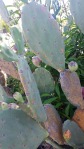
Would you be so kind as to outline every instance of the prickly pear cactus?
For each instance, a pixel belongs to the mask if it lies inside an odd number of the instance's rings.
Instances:
[[[19,80],[20,80],[20,78],[17,70],[16,67],[15,67],[13,62],[8,62],[1,59],[0,60],[0,69],[2,70],[7,74]]]
[[[82,90],[81,86],[80,81],[76,72],[70,72],[69,70],[65,70],[65,71],[60,73],[60,81],[62,89],[64,92],[64,93],[69,101],[69,102],[75,106],[80,107],[82,109],[84,109],[84,101],[82,95]]]
[[[17,55],[11,50],[9,49],[10,48],[5,45],[3,46],[4,45],[1,46],[0,44],[0,59],[1,59],[5,60],[9,62],[13,61],[17,61],[18,59]]]
[[[41,61],[41,59],[37,56],[33,56],[32,58],[32,62],[36,67],[40,67]]]
[[[14,98],[17,102],[24,103],[24,100],[22,96],[19,92],[15,92],[13,95]]]
[[[61,119],[58,113],[54,107],[54,106],[51,105],[51,104],[47,104],[44,106],[47,116],[47,120],[48,121],[44,122],[44,125],[46,129],[49,133],[49,136],[55,141],[59,144],[63,145],[64,143],[64,141],[62,131],[62,124]]]
[[[38,3],[32,2],[23,7],[22,12],[22,24],[24,35],[26,40],[29,44],[31,48],[31,49],[36,55],[40,57],[43,62],[51,66],[59,71],[63,70],[65,69],[65,65],[64,48],[64,44],[61,35],[61,31],[60,33],[59,27],[57,23],[50,13],[47,10],[45,6],[37,4]]]
[[[33,74],[34,74],[35,80],[37,84],[37,86],[41,94],[44,93],[52,93],[54,90],[54,84],[55,86],[53,78],[49,71],[44,68],[37,68]]]
[[[0,114],[0,148],[5,149],[10,149],[8,148],[15,149],[37,149],[37,148],[41,143],[48,135],[47,131],[44,129],[33,119],[20,110],[4,110],[6,111],[1,111]]]
[[[0,86],[0,102],[7,102],[8,103],[15,102],[15,101],[12,97],[7,95],[7,94],[1,85]]]
[[[72,61],[68,63],[68,67],[71,72],[73,72],[77,70],[78,68],[78,64],[74,61]]]
[[[70,6],[72,15],[74,16],[75,22],[79,27],[84,34],[84,14],[83,16],[84,12],[84,0],[70,0]]]
[[[20,31],[17,26],[13,26],[11,29],[11,33],[16,45],[16,47],[18,50],[18,54],[23,54],[24,52],[24,42],[23,37]]]
[[[3,20],[4,20],[8,25],[10,20],[8,12],[4,3],[3,0],[0,0],[0,15],[1,15]]]
[[[70,145],[77,149],[77,148],[81,148],[84,147],[84,133],[80,128],[74,121],[66,120],[63,125],[63,135],[68,145]]]
[[[84,110],[78,109],[75,111],[73,118],[71,119],[76,122],[80,128],[84,131]]]
[[[22,85],[23,85],[27,100],[28,100],[28,104],[29,104],[31,111],[32,109],[33,114],[36,119],[36,120],[41,122],[46,121],[47,117],[43,106],[41,100],[38,88],[37,87],[37,83],[36,85],[35,79],[30,69],[29,65],[28,65],[26,60],[25,60],[23,56],[18,56],[18,63],[17,61],[18,73],[19,73]]]

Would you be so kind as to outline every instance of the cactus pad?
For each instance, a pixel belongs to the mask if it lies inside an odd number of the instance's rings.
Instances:
[[[70,0],[70,6],[72,15],[74,16],[75,22],[79,27],[84,34],[84,0]]]
[[[0,148],[5,149],[37,149],[37,148],[41,143],[48,135],[48,134],[45,129],[42,128],[36,121],[29,117],[23,112],[20,110],[4,110],[6,111],[1,111],[0,114]]]
[[[41,94],[44,93],[52,93],[54,90],[54,82],[53,78],[50,73],[49,71],[44,68],[37,68],[34,73],[33,72],[37,85],[37,86]]]
[[[16,45],[16,47],[18,50],[18,54],[24,54],[24,41],[21,33],[18,28],[18,27],[15,26],[11,28],[11,33]]]
[[[4,3],[3,0],[0,0],[0,15],[1,15],[3,20],[8,24],[10,20],[8,12]]]
[[[84,133],[76,123],[72,121],[68,120],[66,120],[63,125],[63,135],[65,139],[68,144],[69,145],[70,145],[76,148],[76,149],[79,148],[84,147]]]
[[[69,102],[75,106],[80,107],[82,109],[84,109],[84,101],[82,95],[82,90],[81,86],[80,81],[76,72],[70,72],[69,70],[65,70],[65,71],[60,73],[60,81],[62,89],[64,92],[64,93],[69,101]]]
[[[7,74],[13,77],[14,78],[15,78],[19,80],[20,79],[19,76],[18,72],[15,66],[14,67],[14,63],[5,61],[0,59],[0,69],[2,70]]]
[[[18,56],[18,63],[17,61],[18,72],[20,76],[21,82],[23,86],[26,96],[26,97],[28,101],[28,105],[29,103],[30,109],[31,109],[33,114],[36,119],[36,120],[41,122],[46,121],[47,117],[43,106],[41,100],[38,88],[37,87],[37,83],[36,85],[35,79],[26,60],[25,61],[24,56]]]
[[[59,27],[56,21],[49,12],[48,12],[46,7],[42,5],[40,5],[34,2],[31,2],[23,7],[22,12],[22,25],[24,33],[25,38],[26,40],[29,44],[32,50],[36,55],[40,57],[43,62],[51,66],[59,71],[63,70],[65,69],[65,65],[64,48],[64,44],[61,35],[61,31],[60,33]]]
[[[83,131],[84,131],[84,110],[78,109],[77,109],[74,114],[73,118],[73,122],[74,120]]]
[[[15,102],[15,101],[12,97],[7,95],[7,94],[1,85],[0,86],[0,101],[3,102],[12,103],[10,102]]]
[[[47,104],[44,106],[47,116],[47,121],[45,122],[44,123],[46,129],[49,133],[49,136],[55,141],[59,144],[62,144],[60,145],[64,144],[64,141],[62,131],[62,123],[60,117],[58,113],[54,107],[55,106],[49,105],[51,104]]]
[[[9,62],[13,61],[17,61],[18,59],[17,55],[10,49],[8,49],[10,48],[5,45],[3,46],[4,45],[1,46],[0,44],[0,58]]]

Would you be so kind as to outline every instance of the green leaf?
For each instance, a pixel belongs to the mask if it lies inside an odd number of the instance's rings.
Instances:
[[[60,102],[56,104],[55,107],[56,108],[58,108],[64,104],[61,102]]]
[[[52,98],[51,98],[44,101],[43,104],[49,104],[53,102],[54,101],[56,101],[56,97]]]
[[[60,85],[56,84],[55,90],[59,98],[60,98],[60,93],[59,86]]]

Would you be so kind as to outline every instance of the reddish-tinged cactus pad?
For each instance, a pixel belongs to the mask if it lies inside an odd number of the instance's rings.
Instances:
[[[69,101],[71,103],[75,106],[80,107],[82,109],[84,109],[84,101],[82,95],[82,90],[81,86],[80,81],[76,72],[70,72],[69,70],[65,70],[65,71],[60,73],[60,81],[62,89],[64,92],[64,93]]]
[[[77,109],[74,114],[73,118],[72,119],[78,124],[80,128],[84,131],[84,110],[78,109]]]
[[[60,117],[58,113],[52,105],[48,104],[47,103],[44,107],[47,115],[47,120],[48,121],[44,122],[45,127],[48,132],[50,137],[59,144],[62,144],[60,145],[64,144],[64,141],[62,131],[62,123]]]
[[[0,59],[0,69],[2,70],[7,74],[19,80],[20,79],[19,76],[18,72],[13,63],[12,62],[8,62]]]
[[[5,78],[4,74],[0,71],[0,84],[3,86],[5,86]]]

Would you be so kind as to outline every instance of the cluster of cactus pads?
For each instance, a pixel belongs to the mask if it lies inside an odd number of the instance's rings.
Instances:
[[[62,39],[61,34],[58,23],[56,21],[49,12],[45,6],[38,4],[35,2],[26,3],[28,2],[21,0],[25,3],[22,9],[21,17],[23,33],[20,32],[17,26],[10,27],[11,34],[14,41],[17,47],[17,52],[15,53],[8,47],[4,45],[0,45],[0,69],[4,71],[9,75],[20,80],[23,86],[26,96],[27,102],[24,102],[22,95],[18,92],[13,95],[13,97],[9,97],[4,90],[2,86],[0,86],[0,106],[2,110],[0,113],[0,149],[37,149],[38,147],[44,140],[53,145],[57,149],[61,149],[62,147],[61,145],[67,144],[76,148],[84,147],[84,102],[82,94],[82,90],[78,76],[75,71],[78,66],[73,62],[69,64],[69,69],[65,69],[65,60],[64,51],[65,47]],[[23,35],[26,41],[30,46],[30,50],[38,56],[45,64],[49,65],[55,69],[60,73],[60,83],[63,91],[69,101],[72,104],[77,107],[77,109],[72,119],[65,121],[63,125],[58,113],[54,107],[50,104],[42,105],[40,94],[43,93],[52,93],[54,89],[54,81],[50,73],[45,69],[41,67],[37,68],[34,73],[32,73],[28,64],[25,58],[24,42]],[[73,13],[75,19],[81,30],[83,30],[84,26],[83,18],[82,16],[84,13],[83,4],[84,6],[84,0],[71,0],[71,9]],[[4,4],[1,0],[0,3],[0,12],[4,21],[6,21],[10,26],[11,22],[9,18],[8,13]],[[76,8],[82,8],[82,11]]]

